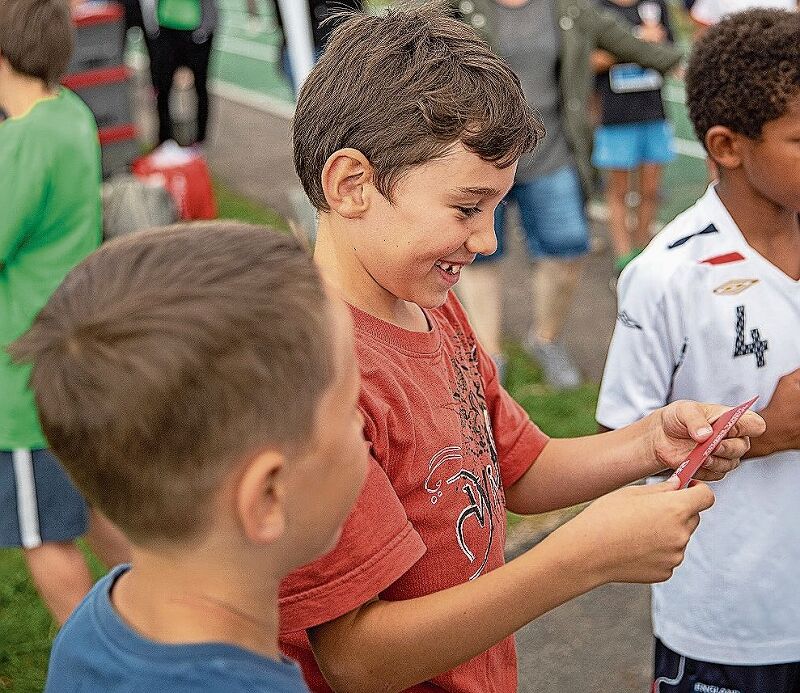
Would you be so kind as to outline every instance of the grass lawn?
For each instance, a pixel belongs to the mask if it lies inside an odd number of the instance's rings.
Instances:
[[[28,577],[21,554],[18,550],[0,549],[0,691],[12,691],[16,693],[35,693],[43,689],[48,654],[56,629],[48,613],[41,604]],[[529,360],[517,345],[509,344],[506,349],[509,359],[507,382],[509,391],[522,405],[545,432],[557,438],[591,433],[595,430],[594,411],[597,394],[597,385],[587,385],[573,392],[557,394],[547,390],[542,384],[541,370]],[[276,214],[234,194],[230,189],[217,182],[215,186],[221,217],[272,225],[283,229],[287,228],[285,221]],[[98,577],[102,570],[95,560],[92,568]],[[510,523],[515,523],[516,517],[509,516]]]

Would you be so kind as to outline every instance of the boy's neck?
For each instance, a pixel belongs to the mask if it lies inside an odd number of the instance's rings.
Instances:
[[[331,214],[320,214],[319,227],[316,240],[314,257],[325,279],[333,285],[341,297],[349,304],[380,319],[411,331],[425,332],[430,329],[428,322],[423,310],[417,305],[399,298],[378,284],[367,271],[349,248],[341,248],[337,240],[343,236],[342,230],[335,229],[335,217]]]
[[[281,659],[277,643],[279,628],[277,603],[279,579],[251,572],[243,568],[228,569],[221,557],[210,558],[206,552],[166,557],[132,547],[132,568],[119,578],[111,594],[111,601],[120,617],[142,637],[165,644],[223,643],[236,646],[271,659]]]
[[[55,90],[50,88],[41,80],[16,73],[7,74],[7,79],[0,84],[0,107],[8,116],[13,118],[21,116],[28,112],[38,101],[55,95]]]
[[[796,280],[800,279],[800,217],[796,211],[779,206],[756,191],[738,171],[727,171],[721,176],[716,188],[717,194],[737,225],[748,244],[762,256],[786,274]]]

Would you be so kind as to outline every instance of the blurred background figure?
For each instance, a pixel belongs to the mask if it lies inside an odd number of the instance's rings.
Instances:
[[[312,36],[314,53],[314,61],[319,57],[328,38],[337,25],[335,20],[325,21],[338,12],[349,10],[362,11],[364,4],[362,0],[289,0],[293,2],[306,2],[308,9],[309,28]],[[287,36],[285,16],[285,12],[280,1],[276,1],[277,21],[283,36],[283,41],[281,47],[281,65],[296,94],[298,87],[298,83],[293,71],[288,46],[291,37]]]
[[[218,22],[218,12],[216,0],[141,0],[142,19],[150,61],[151,78],[155,89],[158,117],[158,144],[174,138],[170,96],[177,69],[184,66],[191,72],[196,100],[197,122],[193,140],[185,144],[203,145],[206,140],[210,107],[208,88],[208,71],[214,35]]]
[[[454,8],[464,20],[482,33],[518,75],[529,102],[539,110],[547,133],[534,154],[522,157],[517,170],[516,182],[506,201],[517,203],[528,253],[539,261],[530,279],[534,320],[533,327],[524,342],[524,347],[542,366],[547,384],[556,389],[576,388],[581,382],[581,373],[560,339],[581,273],[582,259],[589,250],[589,229],[584,207],[594,185],[591,163],[592,131],[589,119],[589,102],[593,85],[591,54],[596,46],[615,55],[622,61],[632,61],[665,72],[678,63],[682,54],[673,48],[637,38],[628,22],[585,0],[454,0]],[[489,258],[480,258],[462,273],[462,296],[477,334],[503,373],[505,362],[501,349],[501,296],[495,259],[503,255],[506,214],[502,204],[495,217],[499,251]]]
[[[659,201],[663,167],[674,158],[671,127],[667,122],[661,92],[663,78],[658,72],[630,63],[620,64],[610,52],[599,50],[592,54],[593,67],[597,73],[596,86],[600,98],[601,124],[595,133],[595,141],[592,163],[605,173],[605,194],[608,211],[608,226],[615,256],[615,276],[619,275],[623,268],[642,251],[649,241]],[[653,42],[674,41],[665,0],[598,0],[600,6],[618,15],[630,24],[641,38]],[[629,207],[636,207],[635,221],[629,217]]]

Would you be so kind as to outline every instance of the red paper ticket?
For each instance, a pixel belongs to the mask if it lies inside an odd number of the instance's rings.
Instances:
[[[720,416],[714,423],[712,427],[712,435],[708,440],[697,445],[687,458],[677,469],[675,473],[681,481],[679,488],[686,488],[694,475],[725,438],[730,430],[747,410],[755,403],[758,397],[754,397],[753,399],[729,410]]]

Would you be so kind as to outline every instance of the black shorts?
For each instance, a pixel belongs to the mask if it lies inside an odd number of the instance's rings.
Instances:
[[[651,693],[800,693],[800,662],[784,664],[749,666],[723,665],[694,660],[675,653],[656,639],[655,649],[654,680]]]

